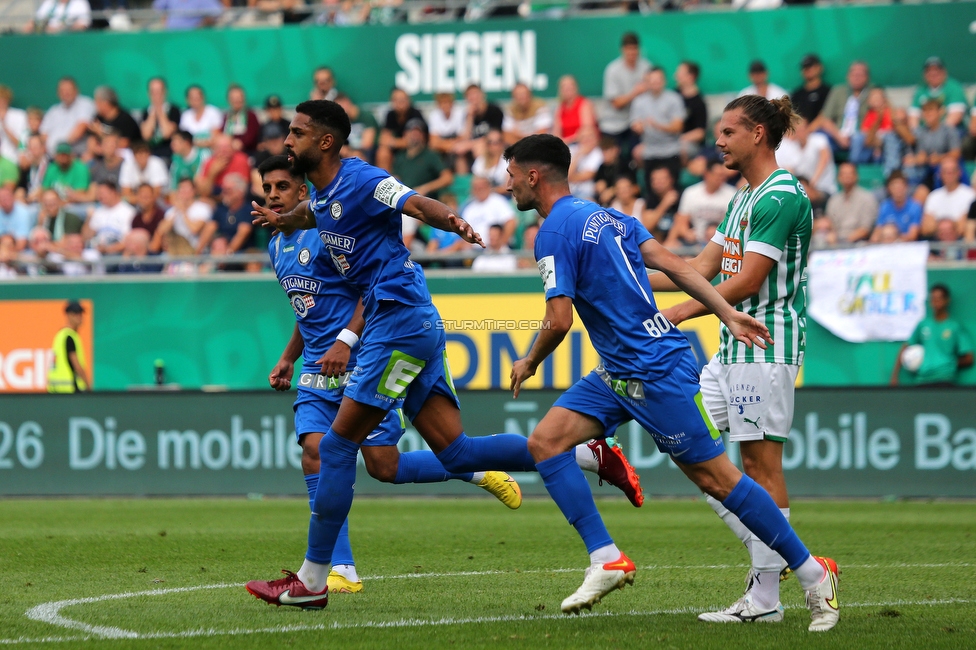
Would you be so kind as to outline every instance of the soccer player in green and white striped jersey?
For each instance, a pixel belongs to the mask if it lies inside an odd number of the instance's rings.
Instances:
[[[717,428],[729,431],[729,440],[739,442],[744,471],[767,490],[788,519],[789,503],[782,467],[783,446],[791,429],[794,407],[794,385],[804,353],[805,339],[806,267],[812,228],[812,205],[797,178],[776,164],[775,152],[784,135],[792,130],[796,118],[788,97],[771,101],[756,95],[747,95],[728,103],[723,114],[717,143],[727,168],[739,171],[747,182],[735,194],[714,237],[691,263],[708,280],[722,273],[718,290],[731,305],[763,322],[772,334],[773,346],[750,349],[733,339],[723,325],[719,352],[701,371],[701,391],[704,403]],[[778,622],[784,618],[779,596],[779,583],[783,560],[750,532],[737,517],[712,498],[709,503],[748,548],[752,561],[745,594],[728,609],[701,614],[698,619],[710,622]],[[699,302],[689,300],[663,312],[674,324],[708,313]],[[671,283],[659,274],[651,277],[652,288],[661,290],[673,289]]]

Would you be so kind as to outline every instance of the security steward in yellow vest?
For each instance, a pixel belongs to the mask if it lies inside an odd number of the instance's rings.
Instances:
[[[88,376],[83,345],[78,330],[83,321],[84,308],[77,300],[67,302],[65,310],[67,325],[56,333],[52,346],[54,354],[53,367],[48,371],[47,381],[49,393],[72,393],[90,390],[91,383]]]

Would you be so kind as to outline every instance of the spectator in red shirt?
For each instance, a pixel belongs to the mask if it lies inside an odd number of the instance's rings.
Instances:
[[[597,125],[594,108],[590,101],[580,95],[577,81],[572,75],[565,75],[559,79],[559,98],[560,102],[555,113],[553,128],[553,134],[562,139],[568,144],[575,143],[578,139],[578,133],[581,127],[589,126],[597,130]]]
[[[225,176],[230,173],[235,173],[245,178],[250,178],[250,166],[246,154],[241,151],[235,150],[232,137],[225,133],[218,133],[213,139],[212,156],[205,162],[197,179],[197,186],[199,197],[218,196]]]
[[[228,109],[225,114],[222,129],[223,133],[232,136],[234,140],[233,149],[251,154],[256,151],[260,138],[261,125],[256,115],[246,104],[246,98],[243,88],[236,84],[232,84],[228,87],[227,96]]]
[[[880,88],[873,88],[868,93],[867,102],[868,108],[861,123],[860,129],[851,136],[850,155],[850,161],[856,164],[881,162],[883,153],[885,137],[892,131],[893,126],[891,110],[884,90]],[[892,169],[897,168],[897,162]]]

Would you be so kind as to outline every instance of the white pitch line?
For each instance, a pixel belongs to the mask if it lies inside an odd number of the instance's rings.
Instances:
[[[135,637],[112,637],[117,638],[131,638],[143,640],[253,635],[258,634],[276,634],[294,632],[355,629],[389,629],[496,623],[555,621],[572,621],[577,619],[598,618],[642,617],[689,614],[702,611],[708,607],[699,608],[688,607],[646,611],[608,612],[583,614],[577,617],[560,614],[532,615],[513,615],[465,618],[415,619],[351,623],[333,622],[329,623],[286,625],[248,629],[241,628],[227,630],[201,629],[178,632],[136,633]],[[880,602],[844,603],[841,607],[852,608],[911,606],[934,606],[956,604],[973,604],[973,600],[949,598],[943,599],[912,601],[902,600]],[[93,640],[94,636],[88,636],[0,639],[0,645],[35,643],[51,643],[71,641]],[[207,588],[234,587],[239,585],[216,585],[207,587],[185,588],[111,595],[115,598],[188,591]],[[805,609],[799,605],[788,605],[785,609]],[[108,596],[101,600],[110,600]]]
[[[244,586],[236,583],[218,584],[131,592],[43,603],[28,610],[25,615],[30,619],[69,629],[79,630],[89,636],[72,638],[77,639],[94,637],[110,639],[127,638],[170,638],[143,635],[137,632],[116,627],[91,625],[62,616],[60,610],[70,606],[145,596],[154,596],[210,589],[217,589]],[[521,571],[506,571],[498,570],[440,573],[415,573],[370,577],[369,580],[386,580],[480,576],[520,573],[526,574],[578,572],[578,568],[562,569],[536,569]],[[972,563],[896,563],[898,564],[845,565],[845,568],[911,568],[970,567]],[[648,565],[639,567],[643,570],[672,570],[745,568],[745,565]],[[367,623],[366,627],[389,627],[393,623]],[[15,639],[0,639],[0,644],[28,642]],[[685,610],[667,610],[672,613],[685,613]],[[230,634],[234,631],[221,631],[220,634]],[[543,619],[547,617],[534,617],[528,620]],[[161,634],[189,634],[185,633],[159,633]],[[427,622],[423,624],[446,624]],[[195,632],[217,632],[210,630]],[[663,611],[648,614],[667,613]],[[45,640],[31,640],[41,642]]]

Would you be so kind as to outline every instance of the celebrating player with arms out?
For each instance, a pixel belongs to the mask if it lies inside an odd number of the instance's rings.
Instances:
[[[302,466],[311,504],[314,500],[319,478],[319,444],[338,410],[349,368],[355,365],[354,349],[363,326],[359,296],[332,268],[332,262],[323,252],[321,241],[314,231],[284,229],[269,241],[269,252],[278,280],[289,297],[295,312],[296,322],[291,339],[268,380],[276,390],[289,390],[296,360],[303,357],[295,406],[295,433],[303,449]],[[510,508],[519,508],[521,495],[517,484],[504,472],[448,473],[430,451],[418,451],[400,454],[396,446],[403,432],[399,410],[392,410],[363,444],[363,455],[369,474],[379,480],[396,484],[440,482],[455,479],[473,483],[493,494]],[[290,212],[306,197],[307,191],[303,176],[294,171],[287,156],[272,156],[258,167],[268,207],[273,212]],[[327,581],[330,593],[354,593],[362,590],[362,583],[355,569],[346,521],[341,528],[332,557],[332,569]],[[313,600],[302,602],[307,608],[316,606]],[[250,586],[260,592],[261,582]]]
[[[729,102],[722,116],[717,144],[728,168],[739,171],[748,183],[735,194],[715,235],[691,265],[709,281],[721,272],[718,291],[737,311],[754,316],[769,328],[777,345],[762,351],[742,345],[722,326],[720,349],[701,372],[700,384],[705,407],[720,429],[729,430],[729,440],[739,442],[744,471],[770,493],[783,515],[789,520],[789,502],[782,465],[783,448],[791,429],[794,407],[794,387],[805,348],[805,304],[806,266],[812,228],[812,206],[797,178],[776,164],[775,152],[784,134],[790,131],[795,117],[788,97],[772,101],[752,94]],[[706,500],[747,547],[752,560],[745,595],[725,610],[700,614],[700,620],[711,622],[777,622],[783,620],[784,610],[779,599],[779,583],[784,560],[759,539],[719,501],[709,495]],[[675,324],[708,312],[699,302],[692,300],[665,310],[665,315]],[[677,288],[665,276],[655,273],[650,284],[656,290]]]
[[[686,338],[657,310],[644,266],[659,269],[721,319],[739,346],[764,348],[771,342],[768,329],[755,319],[732,308],[701,275],[654,240],[638,220],[570,195],[567,178],[571,155],[565,144],[555,136],[533,135],[522,140],[505,151],[510,177],[509,186],[521,211],[535,209],[546,219],[536,238],[535,253],[546,290],[546,323],[527,356],[513,364],[512,387],[517,397],[521,385],[556,348],[571,328],[575,306],[603,363],[562,395],[532,433],[528,445],[549,493],[583,539],[591,559],[582,586],[562,603],[563,612],[572,613],[591,606],[611,591],[633,582],[637,567],[614,545],[596,508],[586,481],[573,461],[572,447],[633,419],[650,432],[657,445],[701,490],[717,499],[759,537],[786,558],[807,593],[811,631],[828,630],[837,623],[836,566],[832,559],[812,557],[766,491],[734,466],[725,454],[721,437],[703,409],[695,361]]]
[[[340,407],[319,446],[320,477],[313,502],[306,559],[298,573],[273,582],[249,583],[249,590],[266,602],[302,606],[301,602],[325,602],[327,579],[336,542],[352,503],[357,454],[364,441],[392,410],[401,407],[447,472],[458,474],[487,470],[534,471],[535,464],[523,436],[510,434],[473,438],[464,435],[457,398],[446,359],[446,340],[420,268],[411,261],[401,238],[401,212],[441,229],[452,231],[471,243],[482,243],[470,226],[443,204],[416,194],[381,170],[355,158],[341,159],[339,153],[350,132],[349,118],[338,104],[323,99],[300,103],[284,144],[297,174],[305,174],[314,186],[310,199],[281,214],[254,204],[254,224],[274,227],[285,232],[315,228],[336,272],[362,297],[365,323],[355,368],[348,381]],[[637,505],[641,493],[635,476],[620,452],[603,445],[599,476],[625,490]]]

